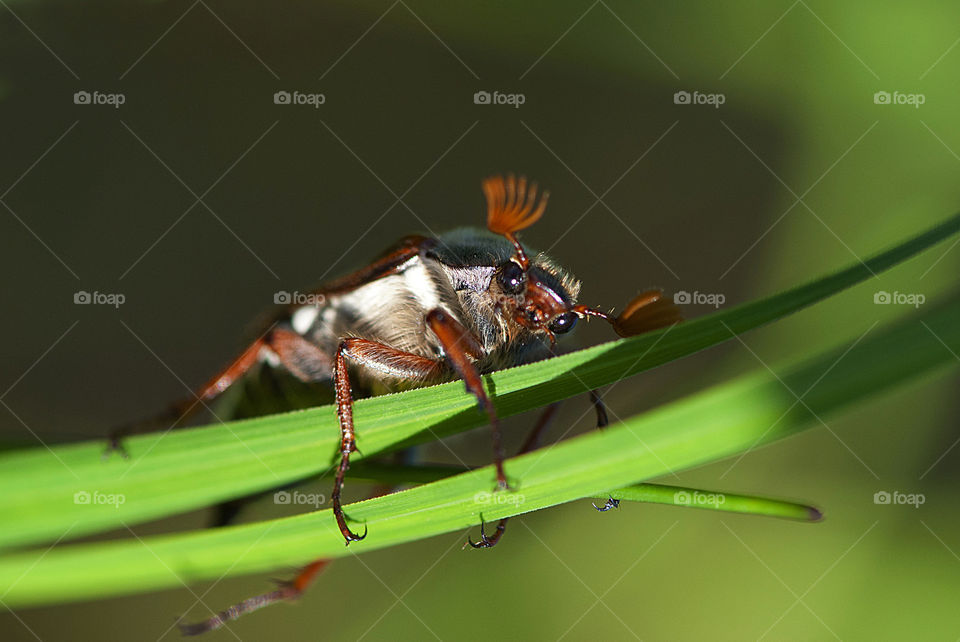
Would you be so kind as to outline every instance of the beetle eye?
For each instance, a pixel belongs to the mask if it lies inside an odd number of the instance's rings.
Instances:
[[[505,293],[513,295],[518,294],[524,289],[526,282],[526,275],[523,269],[516,263],[512,261],[508,261],[501,267],[498,277],[498,282]]]
[[[576,323],[578,318],[576,314],[572,312],[567,312],[556,317],[549,326],[549,329],[556,334],[562,334],[571,331]]]

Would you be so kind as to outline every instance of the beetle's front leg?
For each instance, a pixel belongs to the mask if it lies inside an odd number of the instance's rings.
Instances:
[[[443,371],[444,362],[394,349],[374,341],[356,338],[342,339],[337,349],[334,367],[334,380],[338,417],[341,430],[340,458],[333,491],[331,497],[334,513],[338,526],[348,545],[352,541],[361,541],[366,535],[366,527],[363,535],[354,534],[347,525],[341,504],[341,492],[349,465],[350,454],[357,450],[355,429],[352,412],[353,400],[347,364],[348,360],[358,365],[367,367],[387,376],[410,381],[423,381],[435,378]]]
[[[470,358],[482,357],[483,349],[479,342],[461,323],[439,308],[435,308],[426,315],[426,324],[439,340],[450,363],[464,382],[468,391],[475,396],[479,404],[489,417],[492,433],[494,460],[497,476],[497,485],[499,489],[508,489],[509,485],[504,470],[504,454],[498,418],[494,407],[484,389],[480,375]]]

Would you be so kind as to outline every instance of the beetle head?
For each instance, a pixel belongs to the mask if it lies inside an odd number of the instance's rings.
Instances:
[[[499,295],[498,310],[518,325],[531,331],[546,334],[552,344],[555,340],[555,335],[567,332],[573,328],[579,318],[596,317],[609,322],[620,336],[630,336],[675,323],[681,319],[678,309],[657,290],[646,291],[633,299],[619,316],[614,317],[599,310],[575,304],[576,292],[565,286],[555,270],[551,270],[551,265],[540,261],[531,261],[515,234],[532,225],[543,215],[547,204],[549,193],[544,191],[537,199],[537,187],[535,183],[528,185],[525,178],[492,176],[482,183],[487,203],[487,226],[490,231],[508,239],[514,246],[514,255],[498,267],[494,278]]]
[[[505,178],[497,176],[486,179],[482,185],[488,205],[487,226],[490,231],[508,239],[514,246],[514,255],[498,267],[494,277],[499,311],[520,326],[534,332],[544,332],[553,343],[555,334],[565,333],[572,329],[578,317],[573,310],[576,293],[561,283],[561,278],[547,266],[531,260],[516,236],[517,232],[530,226],[541,217],[546,207],[549,193],[544,191],[537,199],[537,187],[535,183],[528,185],[524,176],[517,179],[511,175]]]

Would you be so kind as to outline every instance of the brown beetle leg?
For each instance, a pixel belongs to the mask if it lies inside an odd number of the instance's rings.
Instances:
[[[485,531],[485,522],[483,522],[481,514],[481,540],[475,543],[468,536],[468,542],[470,546],[476,549],[485,548],[491,548],[497,544],[505,531],[506,525],[510,518],[504,518],[499,521],[494,535],[490,537],[486,536]]]
[[[299,379],[307,382],[329,380],[332,373],[332,364],[330,358],[302,336],[290,329],[281,326],[272,328],[246,348],[233,362],[187,398],[173,404],[164,412],[156,417],[140,422],[125,425],[111,432],[104,458],[108,458],[112,452],[116,451],[126,458],[128,454],[121,441],[131,434],[150,427],[157,427],[166,424],[173,426],[191,416],[205,406],[205,402],[215,399],[246,374],[250,369],[263,360],[265,352],[274,354],[281,365]]]
[[[433,309],[426,316],[427,325],[438,338],[451,365],[465,383],[467,391],[473,394],[481,408],[489,417],[492,433],[494,461],[497,477],[497,488],[502,489],[510,489],[503,467],[504,455],[498,418],[494,406],[486,393],[479,373],[469,357],[477,358],[483,354],[482,347],[474,336],[455,319],[440,309]]]
[[[352,412],[353,400],[346,360],[373,369],[382,375],[405,380],[422,381],[436,378],[443,370],[443,362],[398,350],[373,341],[355,338],[341,340],[337,350],[334,371],[334,381],[338,416],[341,430],[340,458],[331,499],[335,518],[347,545],[352,541],[361,541],[366,535],[366,528],[363,535],[354,534],[347,525],[341,504],[341,492],[349,465],[350,454],[357,450],[354,424]]]
[[[247,347],[241,355],[215,377],[195,392],[192,398],[186,398],[171,405],[167,410],[155,417],[142,422],[127,424],[112,431],[108,437],[108,445],[103,458],[108,458],[113,452],[117,452],[125,458],[129,456],[121,440],[143,427],[161,425],[165,423],[178,423],[192,415],[202,407],[204,401],[212,399],[224,391],[258,362],[261,349],[265,346],[264,338],[260,338]]]
[[[620,500],[614,499],[611,495],[603,506],[598,506],[594,503],[592,503],[593,507],[599,512],[606,512],[614,508],[619,509]]]
[[[302,569],[292,580],[275,580],[279,589],[247,599],[223,611],[204,621],[191,624],[178,624],[179,629],[184,636],[198,635],[221,628],[227,622],[235,620],[242,616],[279,601],[291,601],[300,597],[333,560],[332,558],[324,558],[313,561]],[[380,485],[370,494],[371,498],[388,494],[393,490],[393,486],[387,485]]]
[[[261,360],[261,350],[265,347],[275,351],[282,365],[303,381],[329,380],[332,373],[332,360],[297,332],[279,327],[275,323],[262,336],[247,347],[239,357],[191,396],[173,404],[163,413],[143,421],[129,423],[110,432],[104,455],[105,460],[115,451],[125,458],[129,456],[122,443],[126,436],[152,428],[175,426],[195,413],[208,401],[222,393]],[[398,273],[407,262],[435,246],[436,240],[421,236],[408,236],[400,241],[397,245],[369,265],[340,279],[326,283],[312,293],[319,297],[346,293],[380,278]],[[279,312],[275,319],[280,320],[298,306],[291,306]],[[281,351],[287,349],[289,360]],[[305,365],[308,372],[302,372]]]
[[[540,437],[554,417],[561,402],[556,402],[546,407],[531,431],[527,436],[517,454],[523,454],[534,450],[539,444]],[[505,531],[506,525],[510,518],[503,518],[498,522],[495,535],[487,537],[484,530],[485,526],[481,514],[481,538],[479,542],[475,543],[468,537],[467,543],[474,548],[491,548],[497,544]]]
[[[276,580],[278,587],[273,591],[249,598],[220,612],[206,620],[191,624],[177,624],[182,636],[195,636],[222,628],[228,622],[233,621],[244,615],[281,601],[298,599],[332,559],[323,559],[315,561],[303,568],[293,580]]]
[[[606,407],[598,390],[594,389],[589,392],[591,402],[594,406],[597,418],[597,428],[605,428],[609,423]]]

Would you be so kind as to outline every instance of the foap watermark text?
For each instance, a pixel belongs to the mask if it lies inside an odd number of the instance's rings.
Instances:
[[[918,508],[925,503],[926,499],[924,494],[916,493],[903,493],[899,491],[894,491],[890,492],[881,490],[876,492],[873,497],[874,503],[878,505],[906,505]]]
[[[296,90],[292,92],[282,90],[274,93],[273,98],[274,104],[281,105],[304,105],[311,106],[316,109],[325,103],[326,99],[324,93],[305,93]]]
[[[81,290],[74,293],[73,298],[74,304],[81,305],[110,305],[118,308],[125,303],[125,295],[121,293],[102,293],[98,291],[90,292]]]
[[[317,508],[326,503],[326,496],[321,493],[305,493],[298,491],[279,491],[274,494],[274,503],[280,505],[308,505]]]
[[[325,301],[325,295],[317,293],[302,293],[298,291],[291,292],[285,291],[278,291],[274,293],[274,304],[280,305],[321,306]]]
[[[692,292],[684,291],[679,291],[674,294],[673,299],[674,303],[678,305],[688,305],[692,304],[705,305],[711,305],[718,308],[725,303],[725,295],[721,293],[704,293],[697,291]]]
[[[890,92],[880,90],[874,93],[873,99],[874,104],[881,105],[908,105],[917,108],[925,103],[926,99],[925,95],[920,93],[903,93],[898,91]]]
[[[473,97],[474,104],[481,105],[509,105],[518,108],[525,103],[526,99],[524,94],[520,93],[504,93],[497,91],[490,92],[482,90],[475,93]]]
[[[83,90],[74,93],[73,98],[74,105],[104,105],[118,108],[126,102],[125,94],[119,93],[108,93],[97,91],[91,92]]]
[[[105,493],[98,491],[90,491],[82,490],[74,493],[73,500],[74,504],[79,505],[111,505],[116,508],[125,503],[126,499],[125,495],[120,493]]]
[[[696,506],[705,506],[718,507],[724,504],[726,500],[725,495],[721,493],[706,493],[696,490],[692,491],[684,490],[679,490],[674,493],[674,502],[679,505]]]
[[[673,97],[674,104],[681,105],[708,105],[718,109],[726,100],[725,95],[721,93],[704,93],[696,90],[692,92],[682,90],[676,92]]]
[[[525,497],[523,494],[502,492],[486,492],[482,491],[475,494],[474,499],[475,503],[481,505],[522,505],[525,501]]]
[[[917,308],[925,303],[925,295],[918,293],[903,293],[896,291],[892,292],[882,291],[878,291],[874,293],[873,302],[878,305],[911,305]]]

